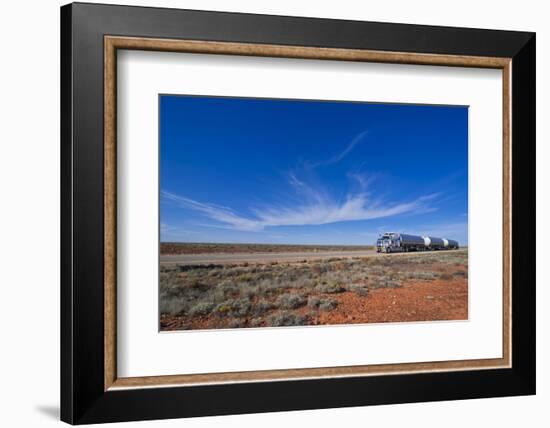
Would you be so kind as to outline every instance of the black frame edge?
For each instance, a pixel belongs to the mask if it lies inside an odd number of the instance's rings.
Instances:
[[[533,32],[522,48],[512,59],[512,196],[512,357],[513,367],[525,384],[525,390],[532,394],[536,394],[536,36]]]
[[[161,38],[181,38],[181,32],[186,33],[185,39],[255,43],[261,43],[266,36],[270,38],[269,44],[367,49],[386,51],[395,51],[395,44],[399,44],[402,52],[504,57],[512,57],[521,50],[533,33],[522,31],[516,31],[380,22],[245,13],[156,7],[77,2],[72,4],[77,13],[87,17],[90,24],[105,28],[112,26],[120,19],[118,29],[108,33],[112,35]],[[210,21],[215,30],[205,28],[201,23]],[[162,20],[162,35],[155,29]],[[139,23],[139,30],[133,27]]]
[[[61,166],[60,181],[61,190],[60,197],[60,228],[61,232],[60,245],[61,256],[60,261],[61,294],[60,311],[61,332],[60,337],[60,371],[61,375],[60,396],[60,417],[63,422],[75,423],[73,411],[74,404],[73,377],[73,331],[72,327],[73,323],[72,254],[72,125],[72,64],[73,60],[72,49],[72,5],[61,6],[60,13],[61,30],[60,35],[60,111],[60,132],[61,136],[60,157]]]

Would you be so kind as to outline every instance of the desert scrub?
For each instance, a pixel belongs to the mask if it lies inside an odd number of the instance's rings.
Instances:
[[[160,300],[159,309],[161,314],[174,315],[180,315],[184,313],[188,308],[188,304],[186,300],[180,297],[170,296],[171,297],[163,296],[161,293]]]
[[[311,264],[310,270],[314,276],[320,276],[327,272],[328,268],[328,265],[326,264],[317,263],[312,265]]]
[[[258,300],[253,306],[251,312],[254,316],[258,316],[262,315],[271,310],[276,308],[277,306],[274,304],[266,300]]]
[[[260,285],[244,284],[242,283],[238,285],[239,292],[238,290],[238,296],[243,297],[253,298],[257,295],[260,294]]]
[[[425,280],[429,281],[434,280],[437,278],[436,274],[432,272],[420,271],[416,271],[418,272],[410,272],[406,273],[406,277],[409,279],[420,280]]]
[[[444,280],[452,280],[454,276],[448,273],[442,273],[439,275],[439,279]]]
[[[373,267],[369,269],[369,273],[371,273],[371,275],[379,276],[387,274],[388,270],[382,267],[378,266],[377,267]]]
[[[401,281],[396,279],[392,279],[388,277],[379,277],[369,282],[369,288],[377,289],[382,288],[397,288],[401,287]]]
[[[243,317],[247,315],[251,309],[252,306],[250,300],[246,298],[241,298],[243,299],[227,300],[217,305],[214,310],[215,313],[220,316],[226,316]]]
[[[329,311],[334,309],[338,306],[338,302],[335,300],[331,299],[327,299],[327,300],[322,301],[319,306],[319,309],[323,311]]]
[[[281,326],[294,326],[307,325],[308,318],[306,316],[298,315],[288,311],[280,311],[268,317],[266,324],[270,326],[276,327]]]
[[[209,265],[202,265],[198,264],[200,265],[176,265],[176,267],[177,271],[182,272],[195,271],[200,270],[204,271],[205,270],[210,270],[218,268],[218,269],[222,269],[224,265],[207,264]],[[171,268],[167,268],[165,269],[169,269]]]
[[[308,276],[305,275],[300,277],[294,281],[293,286],[295,288],[303,289],[304,288],[312,288],[314,285],[314,281]]]
[[[319,284],[315,286],[315,291],[322,293],[332,294],[339,293],[345,291],[344,287],[338,283],[334,281],[324,281]]]
[[[307,303],[308,307],[315,309],[326,310],[331,310],[336,308],[338,304],[337,300],[331,299],[325,299],[312,296],[310,296]]]
[[[277,279],[265,279],[260,281],[257,288],[257,294],[261,296],[266,296],[275,295],[280,293],[290,288],[291,288],[291,284],[282,282]]]
[[[366,297],[367,296],[369,291],[368,286],[364,285],[356,284],[351,284],[348,288],[350,289],[349,290],[362,297]]]
[[[257,317],[256,318],[252,318],[249,322],[249,326],[252,327],[259,327],[263,326],[265,320],[263,318]]]
[[[227,327],[230,328],[238,328],[245,327],[245,322],[241,319],[233,319],[229,321]]]
[[[302,296],[295,294],[283,294],[277,297],[276,304],[277,306],[283,309],[295,309],[302,306],[306,305],[306,300]]]
[[[200,302],[193,306],[189,309],[188,314],[191,316],[202,316],[210,314],[215,307],[216,306],[214,303],[210,302]]]

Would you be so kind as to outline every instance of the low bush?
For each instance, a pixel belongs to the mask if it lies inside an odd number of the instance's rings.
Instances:
[[[392,279],[388,277],[381,277],[370,282],[369,284],[369,288],[375,289],[384,288],[397,288],[401,287],[401,282],[400,280]]]
[[[197,304],[193,306],[189,309],[188,314],[191,316],[202,316],[210,314],[215,307],[216,306],[214,303],[208,302],[198,302]]]
[[[174,315],[180,315],[187,311],[186,310],[188,305],[187,301],[183,298],[172,296],[160,295],[160,305],[159,309],[161,314]]]
[[[320,304],[319,303],[319,308],[320,310],[329,311],[334,309],[338,306],[338,302],[336,300],[330,299],[325,299],[327,300],[322,300]]]
[[[233,319],[231,320],[230,320],[227,326],[229,328],[240,328],[245,326],[245,322],[243,320],[239,319]]]
[[[437,277],[435,273],[431,272],[420,271],[416,271],[414,272],[409,272],[407,273],[407,277],[408,279],[421,280],[429,280],[427,281],[435,280]]]
[[[295,309],[302,306],[306,305],[306,300],[302,296],[295,294],[283,294],[278,297],[276,301],[276,305],[283,309]]]
[[[268,301],[264,300],[260,300],[253,305],[252,312],[254,315],[259,316],[264,314],[270,310],[276,308],[276,305]]]
[[[332,281],[330,282],[323,282],[315,286],[315,290],[321,293],[333,294],[338,293],[345,291],[344,287],[338,283]]]
[[[349,290],[354,292],[355,293],[359,296],[364,297],[368,295],[369,290],[367,286],[365,285],[353,284],[349,286]]]
[[[259,327],[263,326],[264,322],[264,320],[263,318],[255,317],[257,318],[252,318],[249,323],[250,327]]]
[[[236,317],[242,317],[247,315],[251,309],[251,303],[249,299],[243,298],[244,299],[227,300],[217,305],[214,310],[215,313],[220,316],[225,316],[230,315]]]
[[[319,307],[321,300],[320,298],[312,296],[311,295],[308,299],[307,304],[308,307],[317,309]]]
[[[307,317],[295,314],[291,312],[285,311],[281,311],[268,317],[267,321],[267,325],[275,327],[282,326],[298,326],[307,324]]]

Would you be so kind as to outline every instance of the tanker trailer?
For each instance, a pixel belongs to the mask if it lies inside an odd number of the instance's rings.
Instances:
[[[441,238],[428,236],[430,237],[428,237],[430,241],[429,249],[434,250],[440,250],[445,248],[445,244],[443,239]]]
[[[404,234],[400,234],[400,243],[403,250],[401,251],[421,251],[425,249],[425,242],[424,238],[420,236]]]
[[[458,241],[449,239],[448,242],[448,249],[459,249],[459,245]]]

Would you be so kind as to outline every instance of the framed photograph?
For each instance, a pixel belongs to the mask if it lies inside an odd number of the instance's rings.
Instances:
[[[76,424],[535,394],[535,37],[533,33],[75,3],[61,8],[61,192],[62,196],[61,369],[61,419]]]

